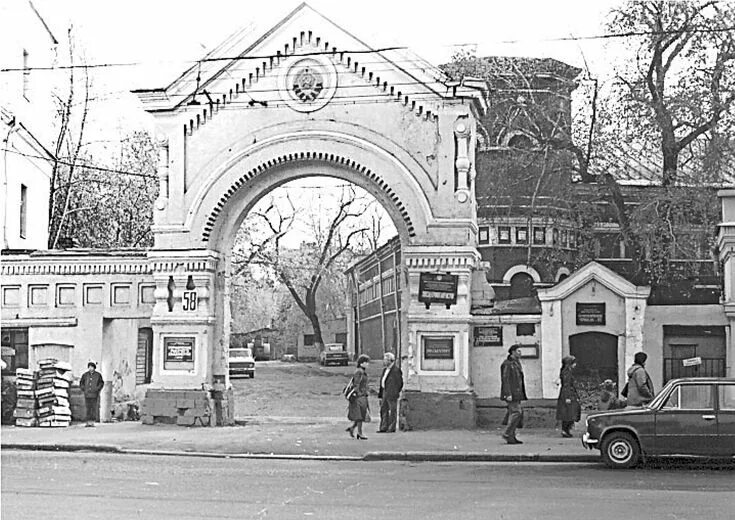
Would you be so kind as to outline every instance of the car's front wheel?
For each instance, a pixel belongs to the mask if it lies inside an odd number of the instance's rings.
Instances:
[[[601,455],[604,462],[608,467],[624,469],[630,468],[636,465],[640,458],[640,448],[635,438],[630,434],[626,432],[614,432],[604,437],[601,446]]]

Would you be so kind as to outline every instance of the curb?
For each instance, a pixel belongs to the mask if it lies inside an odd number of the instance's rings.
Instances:
[[[555,454],[522,453],[518,454],[500,454],[480,452],[368,452],[362,460],[369,461],[399,461],[422,462],[536,462],[559,463],[595,463],[600,461],[599,456],[584,454],[563,455]]]
[[[83,451],[105,453],[121,453],[125,450],[120,446],[115,445],[93,444],[34,444],[15,443],[7,445],[0,445],[3,450],[41,451],[72,452],[79,452]]]
[[[515,454],[498,454],[479,452],[423,452],[419,451],[401,452],[376,451],[368,452],[363,456],[321,455],[260,453],[226,453],[212,452],[129,449],[114,445],[92,444],[31,444],[16,443],[1,446],[3,450],[36,451],[113,453],[131,455],[164,456],[240,459],[327,461],[377,462],[382,461],[419,462],[535,462],[558,463],[599,463],[599,456],[583,454],[571,455],[525,453]]]

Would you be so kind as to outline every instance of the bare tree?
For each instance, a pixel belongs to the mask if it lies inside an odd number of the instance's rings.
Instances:
[[[735,100],[735,13],[731,2],[712,0],[695,0],[683,2],[633,0],[614,12],[610,27],[612,31],[631,34],[631,43],[637,46],[635,60],[627,63],[624,69],[619,71],[618,78],[628,87],[621,108],[635,111],[636,120],[632,122],[639,136],[641,128],[648,125],[659,145],[661,156],[661,186],[670,186],[681,180],[679,176],[680,160],[691,158],[691,146],[698,140],[711,138],[714,130],[731,109]]]
[[[272,198],[265,210],[252,211],[246,220],[246,226],[261,229],[261,236],[252,238],[248,246],[235,254],[235,273],[241,273],[249,266],[258,266],[269,271],[286,289],[297,306],[312,326],[317,348],[324,343],[319,315],[334,303],[319,301],[325,282],[334,283],[334,278],[341,276],[340,269],[345,267],[338,262],[367,231],[368,227],[358,225],[368,202],[355,194],[354,188],[350,187],[343,190],[335,208],[331,209],[324,205],[316,208],[307,218],[311,233],[309,240],[304,240],[298,250],[284,248],[282,241],[288,232],[294,231],[298,213],[289,198],[285,209]]]
[[[58,130],[55,145],[54,159],[51,176],[49,200],[49,248],[56,249],[65,230],[66,222],[71,212],[83,210],[79,208],[74,209],[70,207],[73,199],[74,187],[82,149],[89,108],[90,92],[90,78],[86,67],[81,67],[82,77],[78,79],[76,72],[79,59],[77,55],[73,33],[73,28],[69,27],[67,34],[69,64],[68,84],[65,97],[56,95]]]

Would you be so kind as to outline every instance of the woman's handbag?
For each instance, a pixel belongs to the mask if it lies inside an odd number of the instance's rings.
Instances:
[[[371,417],[370,410],[368,407],[366,410],[365,417],[363,422],[367,423],[371,422],[372,418]]]
[[[348,401],[352,401],[356,396],[357,389],[352,378],[342,390],[342,394]]]

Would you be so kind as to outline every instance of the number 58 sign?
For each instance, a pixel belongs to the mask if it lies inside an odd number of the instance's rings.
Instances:
[[[196,311],[198,302],[197,293],[196,291],[184,291],[183,294],[182,301],[183,311],[191,312]]]

